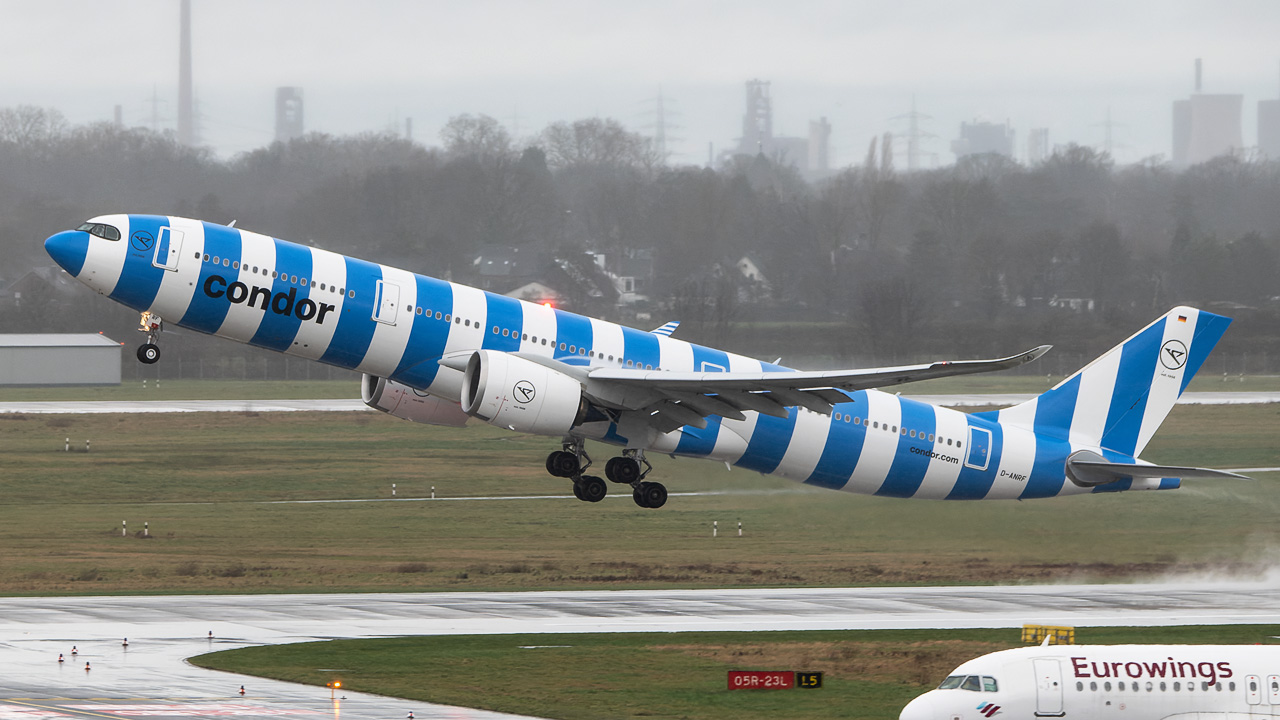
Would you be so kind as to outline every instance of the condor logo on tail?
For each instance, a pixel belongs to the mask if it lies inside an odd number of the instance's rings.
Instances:
[[[228,284],[226,279],[219,275],[212,275],[204,282],[203,291],[208,297],[216,299],[225,297],[229,302],[236,304],[246,303],[250,306],[270,311],[278,315],[288,316],[292,315],[303,321],[315,319],[316,324],[323,324],[326,315],[336,309],[334,305],[316,302],[308,298],[296,299],[297,287],[290,287],[287,293],[283,292],[272,294],[270,289],[258,286],[250,287],[239,281],[235,281]]]

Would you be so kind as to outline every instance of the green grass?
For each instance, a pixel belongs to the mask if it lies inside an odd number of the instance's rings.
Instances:
[[[1020,645],[1017,629],[716,633],[551,634],[410,637],[367,640],[345,640],[240,649],[203,655],[190,660],[197,666],[318,685],[339,679],[347,689],[410,699],[569,720],[604,718],[736,718],[747,720],[830,718],[895,718],[909,699],[935,686],[952,669],[972,657]],[[1280,627],[1235,625],[1146,628],[1077,628],[1077,643],[1141,643],[1240,644],[1272,642]],[[815,690],[727,691],[726,671],[743,669],[823,671],[825,687]]]
[[[641,510],[626,496],[586,505],[573,499],[446,501],[446,497],[568,494],[568,482],[547,477],[542,461],[555,442],[478,425],[462,429],[425,427],[373,413],[211,413],[169,415],[1,416],[0,594],[175,592],[263,592],[882,585],[1132,579],[1181,572],[1255,573],[1268,564],[1278,541],[1276,475],[1261,473],[1257,481],[1191,481],[1180,491],[1073,497],[1023,502],[965,503],[874,498],[807,487],[710,462],[653,457],[657,474],[674,491],[728,491],[732,494],[674,497],[660,511]],[[1154,462],[1225,467],[1280,467],[1280,406],[1180,406],[1157,435],[1146,456]],[[388,499],[395,482],[398,497],[427,497],[434,485],[441,500],[320,504],[263,504],[273,500]],[[79,448],[90,438],[93,452],[62,452],[66,436]],[[600,464],[608,455],[604,446],[591,446]],[[150,537],[137,536],[148,521]]]

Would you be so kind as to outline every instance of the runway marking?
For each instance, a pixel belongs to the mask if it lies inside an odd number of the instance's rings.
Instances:
[[[114,704],[92,705],[70,705],[65,707],[76,709],[99,708],[107,712],[113,713],[113,716],[138,717],[163,716],[199,717],[270,716],[316,715],[323,714],[312,710],[293,708],[276,708],[225,703],[198,703],[168,704],[157,703],[153,704]]]
[[[32,708],[34,712],[28,711],[24,708],[0,708],[0,712],[8,711],[13,714],[0,714],[0,718],[64,718],[82,716],[108,718],[112,720],[118,720],[118,716],[69,709],[58,706],[51,706],[30,702],[26,702],[14,699],[7,699],[2,701]]]

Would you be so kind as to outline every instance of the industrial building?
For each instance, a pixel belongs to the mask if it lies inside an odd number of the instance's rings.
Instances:
[[[275,114],[275,141],[280,142],[286,142],[301,137],[304,132],[304,109],[302,87],[278,87],[276,91]]]
[[[1195,92],[1188,99],[1175,101],[1173,105],[1173,133],[1172,164],[1177,167],[1184,167],[1205,162],[1215,157],[1233,154],[1243,149],[1242,122],[1243,96],[1239,94],[1207,94],[1202,92],[1202,63],[1200,59],[1195,60]]]
[[[1280,99],[1260,101],[1258,105],[1258,150],[1269,160],[1280,160]]]
[[[121,381],[122,353],[121,345],[101,334],[0,334],[0,386],[17,385],[119,385]]]
[[[774,135],[773,116],[769,81],[751,80],[746,83],[746,111],[743,117],[743,129],[735,153],[742,155],[762,154],[777,162],[793,166],[811,180],[825,177],[830,171],[830,124],[826,117],[810,122],[808,137],[793,137]]]
[[[981,121],[961,124],[960,137],[952,141],[951,148],[957,158],[978,154],[993,153],[1012,158],[1014,153],[1015,132],[1007,121],[1003,124]]]

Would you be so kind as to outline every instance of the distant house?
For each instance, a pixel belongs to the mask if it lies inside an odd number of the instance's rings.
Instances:
[[[80,296],[86,288],[57,266],[46,266],[33,269],[0,289],[0,301],[17,308],[25,303],[74,299]]]
[[[1070,297],[1061,297],[1055,296],[1048,301],[1048,305],[1054,308],[1067,309],[1077,313],[1084,312],[1093,312],[1095,308],[1095,302],[1093,298]]]
[[[551,259],[547,254],[518,247],[499,247],[486,249],[483,253],[475,258],[472,264],[472,277],[469,283],[484,290],[504,294],[528,284],[543,279]]]
[[[534,281],[521,286],[505,293],[506,296],[538,304],[550,304],[558,308],[562,303],[562,295],[552,288],[540,282]]]

